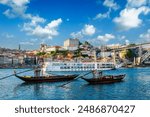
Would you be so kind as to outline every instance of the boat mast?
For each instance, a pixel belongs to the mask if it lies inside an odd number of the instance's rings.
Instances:
[[[96,50],[94,52],[94,57],[95,69],[97,69],[97,61]]]
[[[116,54],[115,49],[113,51],[114,55],[113,58],[114,64],[116,67]]]

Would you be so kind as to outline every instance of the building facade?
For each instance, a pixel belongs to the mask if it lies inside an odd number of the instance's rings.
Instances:
[[[77,39],[68,39],[64,41],[64,48],[67,50],[72,50],[70,51],[77,50],[79,46],[79,40]]]

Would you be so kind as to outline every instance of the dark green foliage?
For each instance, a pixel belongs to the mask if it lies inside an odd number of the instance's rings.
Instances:
[[[134,52],[133,54],[132,50],[128,49],[130,50],[127,50],[127,52],[125,56],[127,57],[125,58],[133,58],[134,56]]]
[[[47,53],[45,52],[39,52],[35,55],[39,56],[43,56]]]

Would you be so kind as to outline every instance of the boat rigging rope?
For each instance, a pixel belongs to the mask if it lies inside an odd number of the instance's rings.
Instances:
[[[2,80],[8,78],[12,76],[14,76],[14,74],[13,74],[0,78],[0,80]],[[32,69],[28,70],[16,73],[16,74],[20,74],[23,73],[34,70],[35,69]]]
[[[76,77],[75,79],[81,78],[82,77],[91,73],[93,71],[89,71],[91,72],[85,73]],[[68,84],[72,82],[73,81],[75,80],[72,80],[59,86],[57,87],[63,87]]]

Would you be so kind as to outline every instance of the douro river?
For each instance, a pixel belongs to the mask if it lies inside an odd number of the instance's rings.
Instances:
[[[64,87],[57,87],[59,86],[65,83],[66,82],[46,83],[35,83],[29,84],[19,79],[14,76],[12,76],[6,79],[0,80],[0,99],[3,100],[150,100],[150,68],[148,67],[146,68],[123,68],[115,70],[105,71],[104,74],[126,74],[126,75],[125,79],[121,82],[109,84],[105,84],[101,85],[100,84],[96,85],[90,85],[85,81],[81,79],[79,79],[75,80]],[[0,78],[13,74],[13,69],[0,69]],[[33,70],[32,72],[27,72],[19,75],[32,75]],[[17,72],[24,71],[27,69],[17,69]]]

